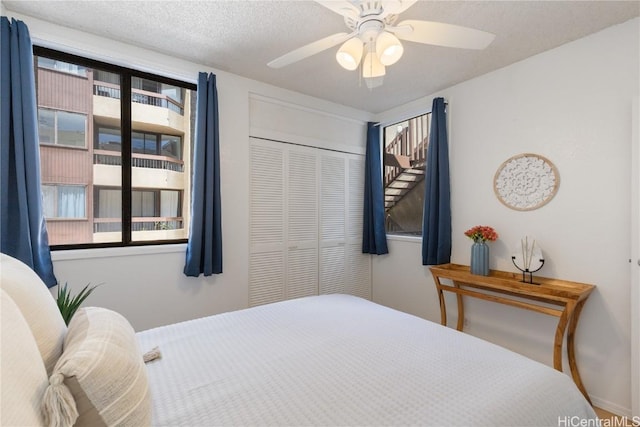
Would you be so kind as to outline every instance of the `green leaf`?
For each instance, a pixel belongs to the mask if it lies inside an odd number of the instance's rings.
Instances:
[[[58,307],[65,322],[68,325],[71,319],[79,307],[96,288],[102,285],[102,283],[91,287],[89,282],[77,295],[73,296],[68,288],[67,282],[63,285],[58,285],[57,300],[56,300]]]

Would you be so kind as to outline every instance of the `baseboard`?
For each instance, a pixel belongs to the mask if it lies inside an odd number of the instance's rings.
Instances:
[[[589,396],[592,402],[593,406],[603,409],[616,415],[627,417],[629,418],[632,417],[632,412],[630,408],[626,408],[614,403],[605,400],[592,395]]]

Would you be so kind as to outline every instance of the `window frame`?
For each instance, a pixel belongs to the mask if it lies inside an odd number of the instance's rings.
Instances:
[[[188,239],[144,240],[132,241],[132,217],[131,213],[132,197],[132,148],[131,144],[132,128],[132,88],[131,81],[133,77],[147,79],[193,91],[195,96],[197,89],[196,84],[142,71],[127,67],[93,59],[34,44],[33,49],[33,55],[38,57],[42,56],[51,59],[74,64],[87,68],[95,68],[120,75],[120,108],[121,156],[122,160],[121,165],[122,225],[121,240],[116,242],[82,243],[51,245],[50,249],[54,251],[65,250],[163,245],[171,245],[186,243]],[[36,58],[34,70],[37,78],[37,71],[38,67]],[[85,141],[85,150],[89,143]],[[181,137],[183,146],[186,142]],[[192,132],[192,139],[196,136]],[[190,187],[183,190],[190,191]],[[90,144],[96,144],[92,140]],[[189,162],[193,159],[185,159]]]
[[[392,126],[397,126],[405,122],[409,122],[423,116],[430,116],[433,112],[431,110],[420,112],[415,112],[403,118],[390,120],[385,124],[381,124],[380,128],[381,136],[382,169],[383,191],[383,204],[386,187],[384,183],[386,166],[388,166],[385,158],[387,153],[386,148],[387,148],[386,129]],[[387,225],[387,212],[385,207],[385,233],[388,239],[408,241],[422,241],[422,227],[421,230],[421,234],[397,233],[399,232],[388,231]],[[427,142],[430,138],[431,126],[431,117],[428,120],[429,123],[427,131]],[[428,147],[428,141],[425,150],[425,157],[424,161],[426,166]],[[421,218],[422,220],[423,213],[421,209]],[[426,178],[426,175],[422,181],[423,183]]]

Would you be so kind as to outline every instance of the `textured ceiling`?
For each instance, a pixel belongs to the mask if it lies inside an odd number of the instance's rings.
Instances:
[[[335,60],[336,47],[281,69],[272,69],[266,66],[267,62],[305,44],[338,32],[348,31],[341,16],[312,1],[3,1],[6,10],[62,25],[159,52],[246,77],[374,113],[383,111],[499,68],[640,15],[640,1],[419,1],[400,15],[400,19],[420,19],[467,26],[497,34],[494,41],[486,50],[478,51],[438,47],[404,41],[405,52],[399,62],[387,68],[383,86],[369,90],[356,73],[342,69]]]

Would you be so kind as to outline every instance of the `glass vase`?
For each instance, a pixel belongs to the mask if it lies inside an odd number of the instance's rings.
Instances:
[[[471,254],[470,271],[472,274],[488,276],[489,274],[489,246],[483,241],[478,242],[474,242],[471,248]]]

